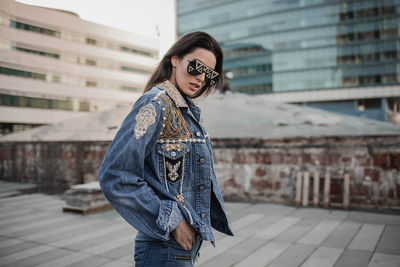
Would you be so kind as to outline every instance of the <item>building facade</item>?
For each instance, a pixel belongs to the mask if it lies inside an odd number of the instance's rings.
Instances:
[[[121,105],[132,104],[139,96],[147,80],[158,61],[158,40],[126,32],[80,19],[78,15],[71,12],[23,4],[12,0],[2,0],[0,4],[0,135],[41,125],[60,121],[93,112],[105,110]]]
[[[234,76],[230,85],[235,91],[256,94],[279,101],[312,106],[334,111],[386,121],[400,120],[400,0],[284,0],[280,1],[270,0],[220,0],[216,1],[196,0],[178,0],[177,10],[178,18],[178,36],[197,30],[206,31],[216,38],[222,45],[225,57],[224,70],[233,72]]]

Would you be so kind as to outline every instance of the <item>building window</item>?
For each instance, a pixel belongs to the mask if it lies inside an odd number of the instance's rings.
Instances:
[[[388,109],[394,112],[399,113],[400,111],[400,98],[388,98]]]
[[[360,99],[362,100],[358,100],[358,109],[359,111],[363,111],[369,109],[380,109],[381,107],[381,99]]]
[[[52,82],[59,83],[61,82],[61,77],[59,76],[53,75],[52,78]]]
[[[66,100],[47,99],[21,96],[10,95],[4,94],[0,94],[0,105],[3,106],[24,107],[33,108],[50,109],[69,110],[73,110],[72,101]]]
[[[60,58],[59,54],[51,53],[38,50],[29,49],[25,48],[12,46],[12,49],[15,50],[27,53],[29,53],[44,56],[58,59]]]
[[[86,59],[86,65],[92,66],[96,66],[96,61],[94,60]]]
[[[135,91],[137,92],[142,91],[142,90],[136,87],[128,86],[122,86],[120,87],[122,90],[131,91]]]
[[[386,74],[382,76],[382,83],[385,84],[396,84],[398,82],[397,79],[397,75],[395,74]]]
[[[14,69],[2,67],[0,67],[0,73],[3,74],[7,75],[23,77],[28,78],[43,80],[46,80],[46,75],[38,73],[31,72]]]
[[[97,87],[97,82],[90,81],[86,81],[86,86],[91,87]]]
[[[18,22],[19,21],[10,20],[10,27],[14,27],[13,28],[25,30],[38,33],[52,36],[56,37],[60,37],[62,32],[36,26],[29,24]]]
[[[86,112],[90,111],[90,103],[85,101],[80,101],[79,104],[79,111],[86,111]]]
[[[0,136],[14,132],[31,129],[35,127],[41,126],[41,124],[22,124],[4,123],[0,123]]]
[[[89,38],[86,38],[86,43],[92,45],[96,45],[97,44],[97,40]]]
[[[123,46],[120,46],[120,50],[126,52],[137,54],[138,54],[154,58],[157,58],[157,55],[154,53],[141,50],[127,47]]]
[[[272,91],[272,85],[270,84],[262,84],[260,85],[241,86],[237,87],[238,86],[232,86],[233,90],[244,93],[249,94],[258,94],[271,93]]]
[[[149,74],[152,72],[150,71],[141,69],[130,67],[124,66],[120,66],[120,69],[124,71],[135,72],[140,73]]]
[[[397,51],[387,51],[383,53],[383,56],[386,61],[397,60]]]

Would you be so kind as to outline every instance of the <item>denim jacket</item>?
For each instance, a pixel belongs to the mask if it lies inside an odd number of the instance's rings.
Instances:
[[[183,97],[173,84],[167,80],[143,94],[134,105],[131,111],[125,119],[110,146],[99,171],[99,180],[103,193],[118,213],[137,230],[152,239],[163,240],[169,240],[169,235],[178,225],[183,218],[188,222],[203,239],[215,243],[211,227],[228,235],[234,235],[229,227],[227,217],[224,210],[222,194],[218,185],[213,166],[212,147],[209,137],[200,122],[200,110],[193,101]]]

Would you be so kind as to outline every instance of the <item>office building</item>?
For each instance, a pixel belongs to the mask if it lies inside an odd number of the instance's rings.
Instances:
[[[235,91],[255,94],[279,101],[312,106],[334,111],[386,121],[399,119],[400,101],[400,0],[279,0],[220,0],[216,1],[196,0],[178,0],[177,10],[178,18],[177,26],[179,35],[198,30],[206,31],[216,38],[222,45],[225,57],[224,70],[233,72],[234,76],[230,85]]]
[[[131,104],[139,97],[148,78],[158,61],[158,40],[138,35],[80,19],[78,15],[72,12],[23,4],[12,0],[2,0],[0,4],[0,134],[2,134],[69,119],[92,112],[100,111],[123,105]]]

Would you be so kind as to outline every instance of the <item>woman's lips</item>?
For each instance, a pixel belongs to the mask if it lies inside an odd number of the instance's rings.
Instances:
[[[189,86],[190,90],[195,91],[196,91],[201,87],[197,84],[193,83],[189,83]]]

